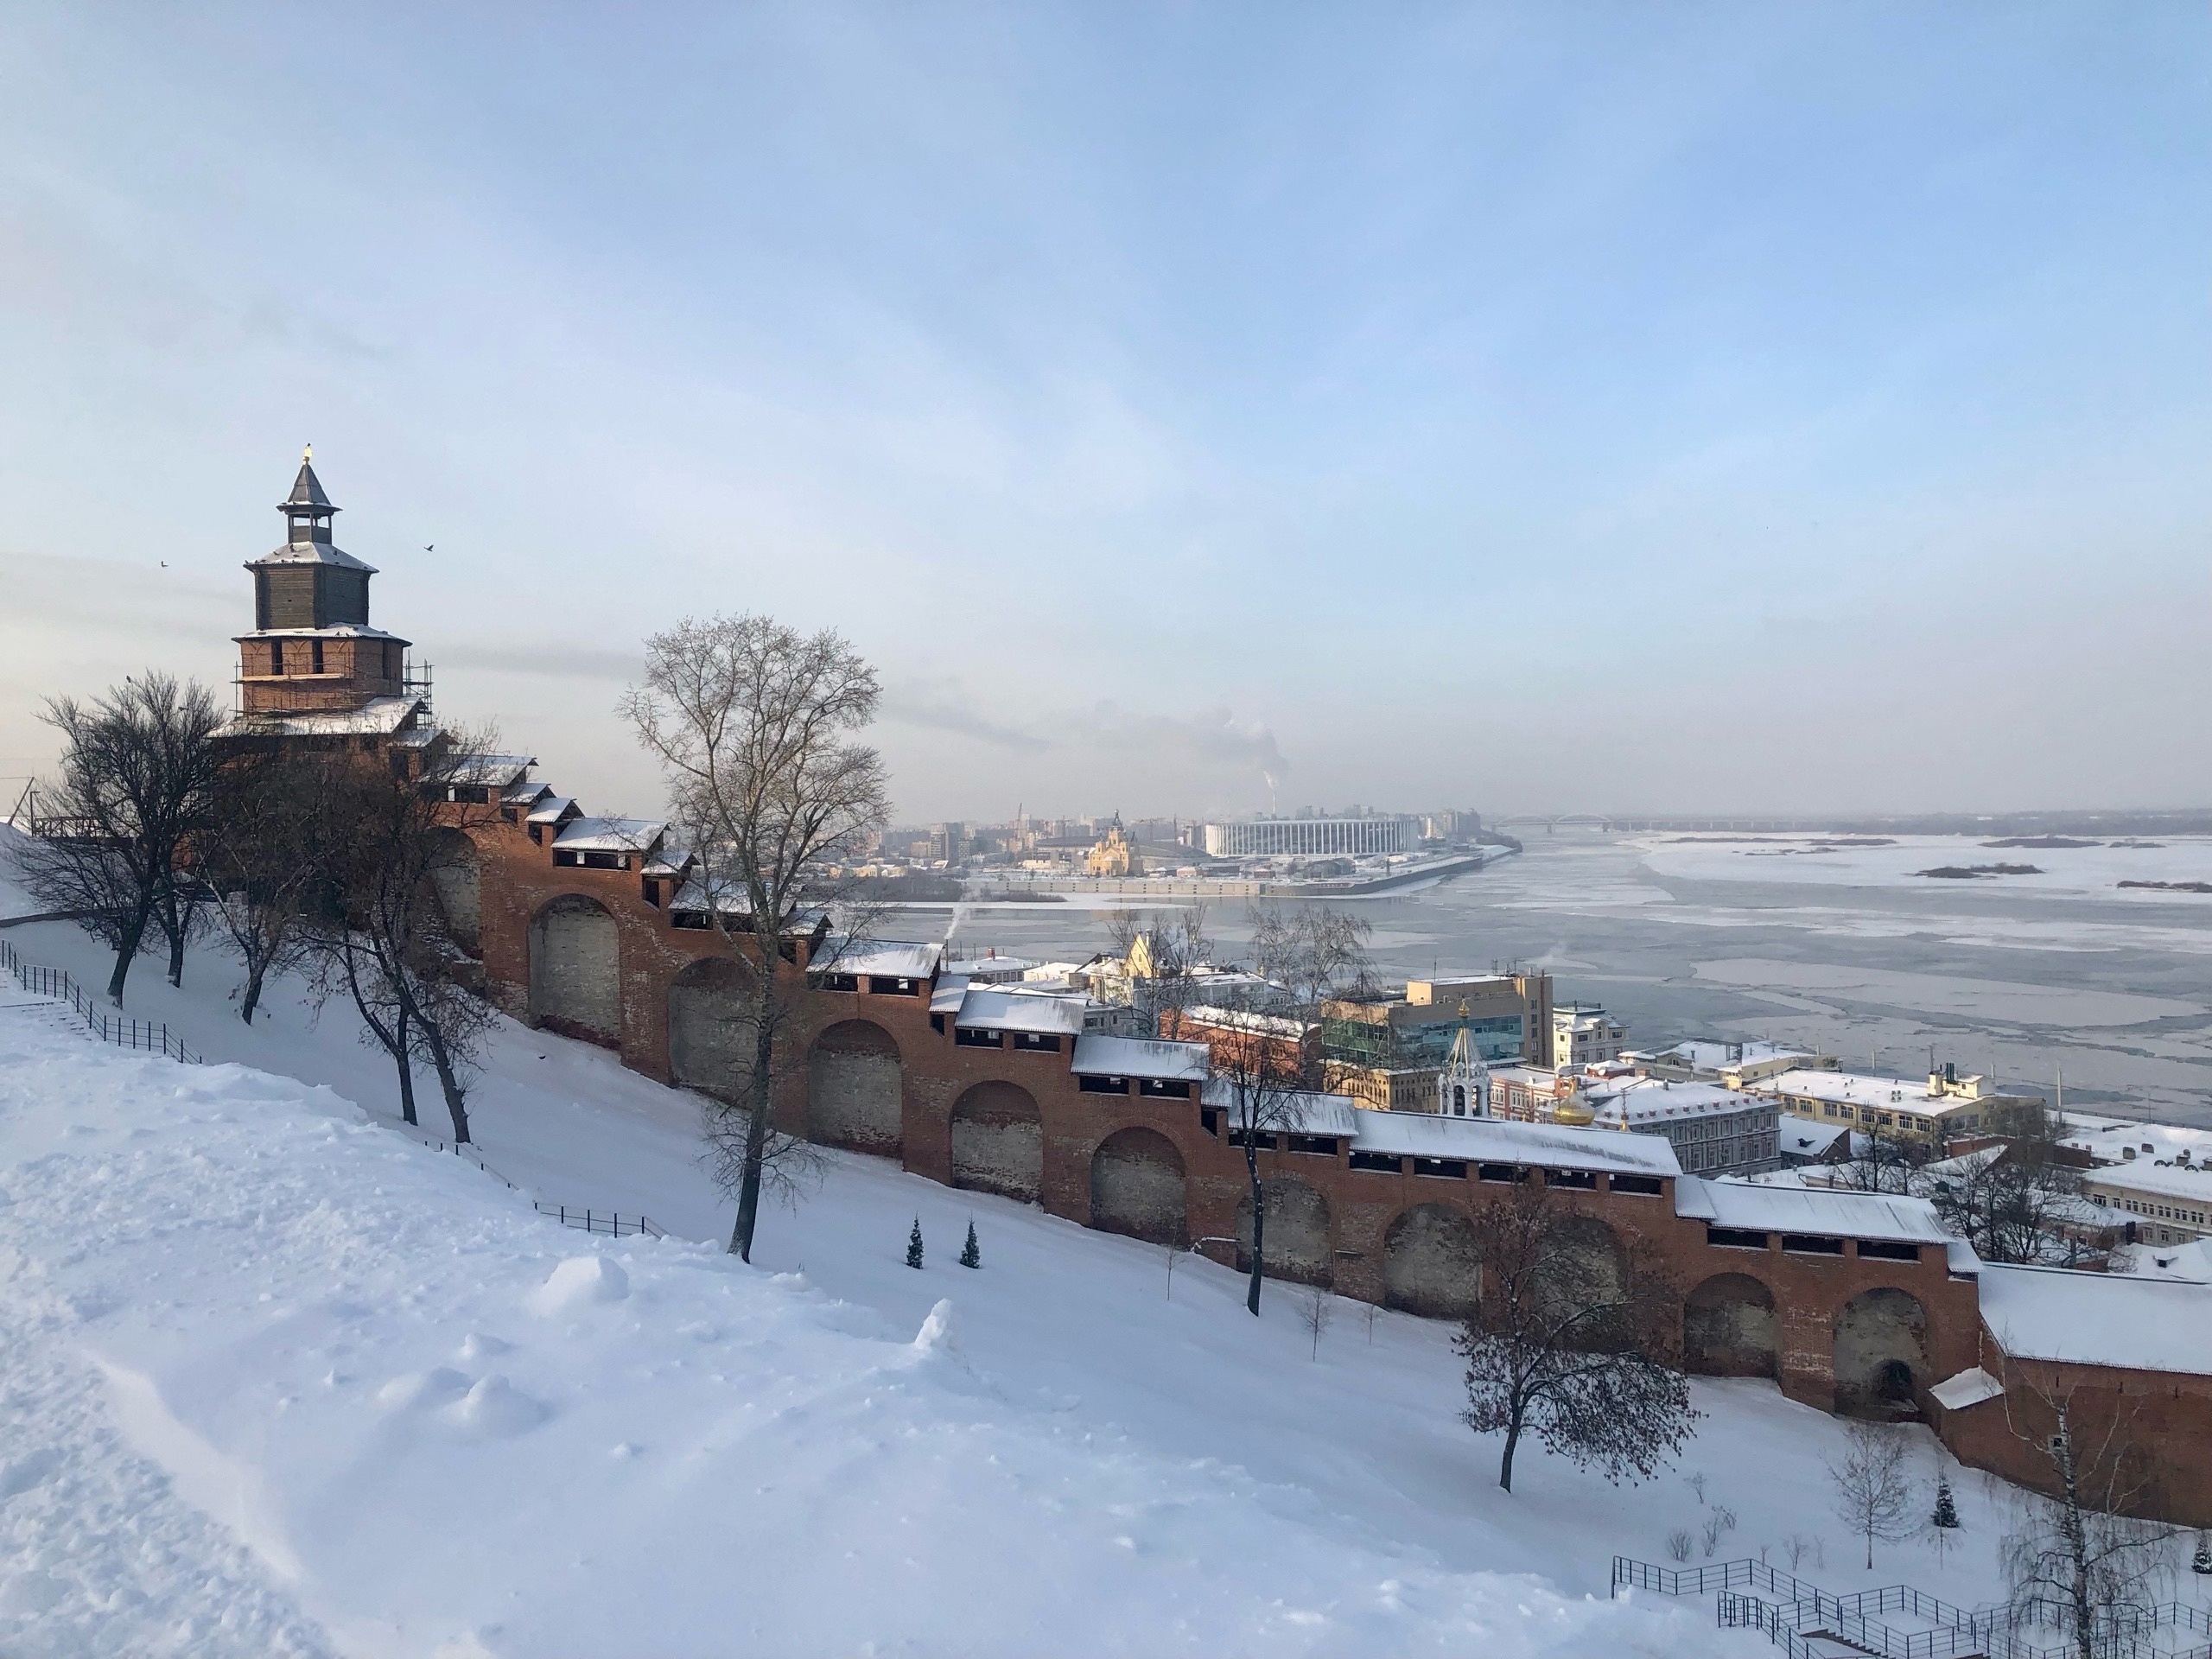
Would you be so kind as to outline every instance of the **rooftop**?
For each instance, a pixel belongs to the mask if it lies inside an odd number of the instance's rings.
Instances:
[[[1771,1109],[1771,1100],[1707,1083],[1672,1083],[1653,1078],[1607,1078],[1595,1084],[1586,1093],[1598,1128],[1630,1128],[1687,1118]]]
[[[840,936],[830,936],[810,960],[821,971],[859,976],[927,980],[938,972],[943,957],[943,945],[931,943],[861,940],[855,942]]]
[[[2212,1287],[2190,1281],[2031,1267],[1985,1265],[1980,1274],[1980,1313],[1985,1326],[2008,1354],[2018,1357],[2196,1375],[2212,1375]]]
[[[1077,1036],[1071,1070],[1077,1075],[1132,1077],[1144,1078],[1204,1082],[1207,1076],[1208,1052],[1204,1045],[1093,1034]]]
[[[665,822],[621,818],[577,817],[561,825],[554,838],[554,846],[567,851],[641,851],[650,849],[667,832]]]
[[[1449,1117],[1429,1114],[1373,1110],[1360,1109],[1355,1149],[1388,1154],[1672,1177],[1681,1173],[1671,1143],[1662,1137],[1496,1119]]]
[[[1078,995],[1037,995],[969,983],[954,1019],[957,1027],[964,1028],[1080,1035],[1084,1029],[1084,1015],[1090,999]]]
[[[372,698],[357,709],[346,710],[252,714],[236,715],[212,734],[218,738],[254,736],[391,735],[425,707],[418,699],[403,696]]]
[[[1922,1243],[1951,1243],[1956,1242],[1937,1222],[1933,1205],[1928,1200],[1896,1195],[1686,1177],[1676,1185],[1676,1213],[1726,1229],[1760,1232],[1780,1232]]]
[[[1910,1113],[1937,1114],[1976,1103],[2021,1098],[2004,1094],[1986,1079],[1977,1076],[1961,1076],[1955,1080],[1955,1092],[1933,1090],[1926,1078],[1900,1078],[1800,1066],[1746,1085],[1747,1091],[1776,1094]]]

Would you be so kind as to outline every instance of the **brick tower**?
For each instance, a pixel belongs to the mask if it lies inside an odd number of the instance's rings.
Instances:
[[[289,497],[278,505],[287,522],[286,543],[247,565],[255,582],[255,631],[236,638],[240,649],[241,712],[245,716],[340,714],[361,710],[373,700],[403,696],[406,641],[370,626],[368,589],[374,568],[340,550],[332,540],[331,518],[340,510],[329,501],[311,467],[311,448],[304,456]]]

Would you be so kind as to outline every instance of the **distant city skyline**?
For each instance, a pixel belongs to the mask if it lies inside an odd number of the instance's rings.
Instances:
[[[441,712],[486,721],[597,810],[652,811],[659,784],[613,711],[647,634],[686,613],[747,608],[846,632],[883,672],[885,747],[901,820],[1249,815],[1296,800],[1431,810],[1816,814],[2198,805],[2212,802],[2212,660],[2201,639],[2212,604],[2212,221],[2211,13],[2144,7],[1410,7],[1387,16],[1254,7],[671,7],[620,13],[16,7],[0,27],[0,779],[48,765],[40,698],[94,693],[150,664],[222,683],[302,442],[340,506],[339,543],[380,569],[375,616],[437,667]]]

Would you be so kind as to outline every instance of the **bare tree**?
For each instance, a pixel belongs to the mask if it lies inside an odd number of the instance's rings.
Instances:
[[[2141,1516],[2158,1496],[2159,1466],[2135,1434],[2135,1406],[2109,1391],[2087,1395],[2065,1380],[2041,1386],[2017,1374],[2009,1378],[2005,1407],[2014,1433],[2047,1460],[2048,1491],[2025,1500],[2020,1525],[2002,1541],[2009,1609],[2016,1625],[2031,1624],[2063,1629],[2076,1659],[2099,1659],[2130,1634],[2132,1625],[2152,1614],[2179,1528]]]
[[[324,996],[342,987],[349,995],[370,1033],[393,1059],[401,1078],[404,1112],[411,1120],[412,1058],[427,1058],[437,1077],[458,1144],[472,1140],[465,1103],[481,1039],[496,1021],[495,1012],[459,981],[467,960],[441,896],[438,880],[452,860],[471,856],[467,832],[490,820],[497,807],[447,798],[467,793],[453,786],[490,741],[488,734],[445,734],[424,752],[416,772],[401,778],[368,764],[336,760],[329,774],[321,840],[336,908],[317,940],[325,969],[315,982]]]
[[[1263,1179],[1260,1156],[1303,1118],[1306,1097],[1300,1045],[1273,1030],[1276,1019],[1262,1006],[1226,1008],[1205,1027],[1209,1046],[1209,1073],[1205,1103],[1224,1114],[1230,1145],[1242,1147],[1246,1168],[1251,1227],[1249,1251],[1248,1312],[1258,1316],[1264,1274],[1268,1185]]]
[[[1292,915],[1274,906],[1252,908],[1248,916],[1254,932],[1255,970],[1262,977],[1284,986],[1301,1010],[1313,1010],[1324,1001],[1344,992],[1357,994],[1371,988],[1372,961],[1367,948],[1373,925],[1365,918],[1326,906],[1306,906]]]
[[[1465,1421],[1477,1432],[1504,1433],[1498,1484],[1510,1492],[1516,1455],[1523,1435],[1534,1434],[1547,1451],[1599,1469],[1612,1481],[1649,1478],[1693,1432],[1697,1417],[1675,1353],[1681,1300],[1677,1287],[1649,1246],[1636,1242],[1616,1252],[1592,1224],[1542,1187],[1526,1182],[1483,1206],[1475,1217],[1474,1235],[1484,1281],[1478,1312],[1464,1325],[1454,1346],[1467,1359]]]
[[[1853,1422],[1846,1427],[1846,1446],[1840,1456],[1823,1461],[1833,1484],[1836,1514],[1865,1541],[1866,1568],[1872,1569],[1874,1541],[1896,1541],[1910,1536],[1918,1525],[1909,1446],[1903,1433],[1890,1426]]]
[[[2004,1126],[2012,1136],[2004,1145],[1957,1159],[1932,1174],[1929,1194],[1944,1227],[1968,1241],[1983,1261],[2101,1269],[2110,1264],[2109,1230],[2102,1228],[2082,1194],[2082,1176],[2061,1156],[2056,1118],[2039,1103],[2014,1109]]]
[[[733,1082],[733,1102],[711,1119],[710,1143],[738,1204],[729,1249],[749,1262],[763,1181],[776,1154],[799,1144],[776,1134],[771,1122],[779,1033],[791,1015],[790,987],[779,968],[806,916],[818,911],[829,892],[825,867],[847,861],[888,817],[887,782],[880,753],[855,736],[873,721],[880,695],[875,673],[835,631],[805,635],[760,615],[688,620],[648,640],[645,680],[625,693],[620,707],[664,771],[674,817],[696,853],[700,904],[725,943],[753,967],[750,1074]]]
[[[1203,981],[1197,970],[1212,959],[1214,943],[1207,931],[1208,907],[1201,902],[1179,910],[1147,912],[1126,910],[1109,912],[1106,918],[1109,939],[1124,963],[1132,1000],[1146,1034],[1180,1038],[1184,1014],[1201,993]]]
[[[1317,1362],[1319,1341],[1332,1321],[1333,1312],[1330,1294],[1325,1286],[1316,1285],[1310,1287],[1308,1296],[1301,1302],[1299,1311],[1301,1323],[1310,1333],[1310,1357]]]
[[[194,867],[215,897],[215,914],[246,976],[238,995],[240,1018],[251,1026],[270,974],[302,964],[309,951],[308,917],[329,909],[324,842],[330,762],[323,758],[281,750],[232,756],[219,770],[200,829],[194,833]]]
[[[173,923],[169,978],[180,984],[189,904],[180,905],[177,887],[191,879],[181,868],[217,766],[211,734],[222,719],[213,696],[206,687],[149,671],[88,706],[68,697],[48,701],[41,717],[63,735],[60,783],[46,793],[54,826],[22,848],[19,861],[24,886],[42,903],[75,914],[90,931],[117,952],[106,994],[120,1006],[130,967],[157,918]]]
[[[1913,1192],[1921,1168],[1929,1161],[1934,1149],[1923,1142],[1877,1131],[1862,1135],[1853,1131],[1852,1155],[1831,1166],[1830,1183],[1839,1188],[1866,1192],[1903,1194]]]

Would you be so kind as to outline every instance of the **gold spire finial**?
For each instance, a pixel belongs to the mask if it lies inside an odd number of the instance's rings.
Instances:
[[[311,462],[312,455],[312,446],[311,442],[303,446],[302,464],[306,465]]]

